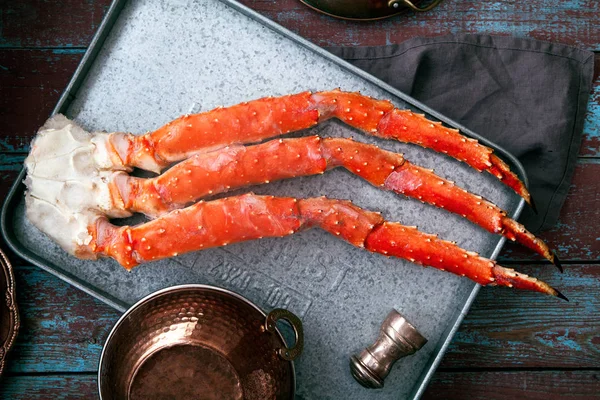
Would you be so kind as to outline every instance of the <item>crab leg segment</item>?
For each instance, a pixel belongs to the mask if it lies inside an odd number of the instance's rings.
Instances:
[[[183,160],[194,154],[206,152],[234,144],[255,143],[271,137],[311,127],[324,120],[336,118],[370,135],[417,144],[446,154],[467,163],[479,171],[488,171],[514,190],[530,204],[532,199],[524,185],[502,160],[492,154],[493,150],[461,134],[457,130],[445,127],[441,123],[429,121],[422,115],[406,110],[396,109],[391,102],[373,99],[363,94],[335,91],[313,93],[307,92],[275,98],[271,97],[256,100],[225,108],[218,108],[208,112],[180,117],[155,131],[142,136],[115,134],[109,139],[107,147],[112,158],[120,159],[119,165],[140,168],[157,172],[177,161]]]
[[[419,231],[414,227],[408,227],[395,223],[385,222],[377,228],[366,238],[365,245],[368,250],[388,255],[402,258],[467,277],[482,285],[499,285],[540,292],[560,297],[566,299],[562,294],[545,283],[537,279],[501,266],[474,253],[463,250],[452,243],[438,239],[436,235],[425,234]]]
[[[233,144],[254,143],[268,138],[311,127],[318,123],[318,111],[310,108],[310,92],[304,92],[298,94],[279,97],[270,97],[243,103],[225,108],[220,107],[208,112],[183,116],[146,135],[140,136],[129,135],[126,142],[114,144],[124,164],[157,172],[177,161],[183,160],[194,154],[206,152]]]
[[[117,227],[102,218],[89,228],[93,238],[92,245],[95,252],[115,258],[126,268],[130,269],[143,262],[177,255],[192,251],[265,237],[278,237],[290,235],[304,228],[319,227],[358,247],[364,247],[370,251],[401,258],[465,276],[483,285],[495,285],[512,286],[558,296],[558,292],[546,284],[533,278],[517,274],[473,253],[468,252],[451,243],[420,232],[415,228],[384,221],[380,214],[363,210],[346,201],[335,200],[322,197],[302,200],[249,194],[207,202],[201,202],[182,210],[177,210],[150,222],[134,227]],[[167,240],[168,236],[177,240]]]
[[[437,176],[430,170],[411,164],[407,161],[402,168],[394,170],[386,180],[385,187],[396,192],[410,196],[445,209],[466,218],[492,233],[500,234],[531,249],[558,266],[562,271],[558,258],[543,241],[537,238],[523,226],[506,215],[505,211],[480,196],[474,195],[457,186],[453,182],[445,180]]]
[[[400,110],[395,108],[391,102],[373,99],[358,93],[351,93],[334,90],[335,91],[315,93],[312,97],[316,107],[319,111],[321,120],[335,117],[346,123],[371,135],[415,144],[441,152],[466,163],[479,171],[488,171],[514,190],[530,204],[531,197],[525,186],[509,168],[507,164],[494,155],[492,149],[479,143],[474,139],[465,137],[458,130],[446,127],[440,123],[427,120],[424,115],[415,113],[409,110]]]
[[[152,221],[133,227],[116,227],[104,219],[97,221],[95,232],[96,252],[113,257],[128,270],[142,262],[175,256],[188,252],[266,237],[279,237],[294,233],[302,226],[298,216],[297,200],[290,198],[278,198],[247,195],[227,198],[209,202],[200,202],[190,207],[180,210],[176,210]]]
[[[340,165],[365,179],[374,185],[420,200],[462,216],[492,233],[501,234],[511,240],[516,241],[536,252],[556,265],[561,269],[558,258],[548,247],[545,243],[526,230],[524,226],[508,217],[504,211],[492,203],[457,186],[452,182],[439,177],[430,170],[412,164],[398,154],[382,150],[377,147],[344,139],[324,139],[324,146],[328,155],[328,162],[332,165]]]
[[[328,169],[340,166],[345,168],[376,186],[415,198],[463,216],[492,233],[501,234],[530,248],[554,263],[556,258],[544,242],[536,238],[521,225],[506,216],[505,212],[491,203],[439,177],[431,171],[411,164],[399,154],[383,150],[375,146],[341,138],[322,139],[315,136],[295,139],[279,139],[253,146],[237,145],[209,153],[196,155],[178,164],[160,176],[150,179],[135,178],[124,174],[116,175],[114,181],[115,188],[111,192],[121,194],[116,204],[123,204],[126,210],[140,212],[155,217],[207,196],[246,186],[300,176],[319,174]]]
[[[204,154],[197,154],[178,164],[157,177],[149,179],[142,179],[124,175],[118,178],[115,183],[127,209],[155,217],[207,196],[246,186],[260,184],[293,177],[323,173],[328,165],[322,153],[320,137],[308,137],[295,139],[279,139],[253,146],[233,145],[220,150]]]

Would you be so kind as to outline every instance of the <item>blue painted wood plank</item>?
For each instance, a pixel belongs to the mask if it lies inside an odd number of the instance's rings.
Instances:
[[[569,302],[533,293],[525,293],[502,288],[483,288],[452,342],[440,368],[462,368],[466,366],[486,368],[507,368],[511,367],[544,368],[552,366],[564,368],[594,368],[600,366],[600,315],[597,311],[600,307],[600,265],[576,265],[565,265],[565,271],[562,275],[552,265],[516,265],[511,267],[518,271],[543,280],[557,288],[569,298]]]
[[[591,50],[600,50],[600,32],[596,27],[600,25],[600,12],[597,0],[546,0],[509,2],[501,0],[444,0],[436,10],[422,14],[407,13],[387,20],[368,23],[342,21],[318,14],[295,0],[242,0],[241,2],[320,45],[381,45],[400,42],[414,36],[435,36],[461,32],[519,36],[574,45]],[[76,0],[64,0],[52,2],[41,2],[34,0],[22,0],[18,2],[8,2],[1,13],[0,47],[85,47],[89,42],[111,0],[80,1]]]
[[[21,400],[39,400],[58,399],[62,400],[81,399],[94,399],[98,398],[97,385],[97,378],[95,374],[85,375],[64,375],[63,374],[48,376],[6,376],[2,378],[0,385],[0,398],[4,399]]]
[[[26,373],[67,372],[92,372],[96,371],[103,344],[111,328],[121,314],[110,307],[59,279],[34,266],[16,266],[15,271],[18,304],[22,321],[20,331],[9,359],[6,371],[13,374]]]
[[[112,0],[82,1],[78,0],[41,1],[35,0],[5,1],[0,11],[0,47],[70,47],[87,46],[102,20],[103,16]]]
[[[0,151],[7,152],[28,152],[30,142],[38,129],[47,119],[72,76],[82,56],[80,52],[74,54],[50,49],[44,50],[31,50],[16,49],[12,50],[0,50],[0,86],[1,90],[0,107]]]
[[[580,152],[580,155],[586,157],[600,157],[600,74],[595,79],[593,89],[589,99],[583,133],[583,141]],[[600,71],[600,53],[597,53],[595,59],[596,68]]]

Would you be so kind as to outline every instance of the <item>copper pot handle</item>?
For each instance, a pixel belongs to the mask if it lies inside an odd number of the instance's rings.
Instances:
[[[415,5],[409,0],[391,0],[388,2],[388,6],[394,8],[398,8],[402,4],[410,8],[414,11],[419,12],[425,12],[430,10],[436,7],[443,0],[435,0],[427,6],[421,8]]]
[[[276,322],[281,319],[285,320],[290,324],[294,331],[295,337],[295,343],[292,348],[285,346],[282,348],[277,349],[277,353],[283,360],[291,361],[298,357],[302,352],[304,344],[303,329],[301,321],[296,315],[285,309],[274,309],[267,315],[264,328],[271,333],[275,333],[277,329],[276,326]]]

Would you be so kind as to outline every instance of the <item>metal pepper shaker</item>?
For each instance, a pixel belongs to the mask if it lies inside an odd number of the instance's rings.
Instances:
[[[420,334],[415,327],[411,324],[397,310],[392,310],[385,319],[380,329],[380,333],[376,341],[370,346],[365,349],[358,355],[353,355],[350,359],[350,366],[353,377],[362,385],[368,388],[382,388],[384,385],[384,380],[389,373],[393,365],[398,359],[412,354],[419,350],[428,340]]]

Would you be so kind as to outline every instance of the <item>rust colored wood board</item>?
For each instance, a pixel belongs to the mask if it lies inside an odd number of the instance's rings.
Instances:
[[[434,11],[417,15],[410,13],[375,23],[361,23],[336,20],[319,14],[295,0],[242,0],[244,4],[319,45],[382,45],[396,43],[417,36],[436,36],[454,33],[487,33],[499,35],[514,35],[573,45],[592,50],[600,50],[600,32],[596,27],[600,25],[600,7],[596,0],[565,1],[561,0],[516,1],[510,2],[499,0],[445,0]],[[98,26],[111,0],[82,1],[77,0],[43,1],[37,0],[8,1],[1,15],[3,28],[0,38],[0,47],[86,47]]]
[[[424,395],[422,400],[437,399],[455,399],[486,400],[490,399],[505,400],[523,399],[540,400],[556,399],[567,400],[582,400],[597,399],[600,392],[600,372],[596,371],[509,371],[471,372],[448,372],[444,371],[438,373]]]

